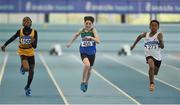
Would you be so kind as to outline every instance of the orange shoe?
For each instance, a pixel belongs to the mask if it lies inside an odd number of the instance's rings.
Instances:
[[[152,92],[154,91],[155,87],[155,85],[154,84],[150,84],[149,90]]]

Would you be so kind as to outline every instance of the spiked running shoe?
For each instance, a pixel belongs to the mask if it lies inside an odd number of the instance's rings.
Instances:
[[[88,83],[84,83],[85,86],[83,87],[85,87],[84,92],[86,92],[88,88]]]
[[[85,91],[85,83],[82,82],[80,86],[80,88],[84,93]]]
[[[24,88],[26,96],[31,96],[31,89],[29,88]]]

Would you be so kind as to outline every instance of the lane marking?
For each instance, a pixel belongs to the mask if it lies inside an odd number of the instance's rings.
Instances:
[[[62,98],[65,104],[65,105],[69,105],[69,104],[65,96],[64,95],[62,90],[56,81],[51,71],[51,70],[47,64],[43,56],[41,56],[43,55],[39,53],[39,55],[40,59],[47,71],[49,75],[55,86],[59,93],[59,94]]]
[[[179,71],[180,71],[180,68],[176,67],[177,66],[170,65],[166,63],[163,63],[163,65],[173,69]]]
[[[5,56],[2,67],[0,73],[0,86],[1,84],[4,73],[7,62],[8,58],[8,52]]]
[[[92,69],[93,73],[97,74],[96,75],[107,83],[114,88],[119,92],[126,96],[127,97],[131,100],[138,105],[141,105],[138,101],[133,98],[124,91],[110,81],[103,76],[94,69]],[[75,60],[82,64],[81,60],[76,56],[75,55],[71,55]]]
[[[141,70],[135,67],[128,64],[122,62],[113,57],[106,54],[103,54],[103,56],[113,61],[115,61],[115,62],[130,68],[144,75],[149,77],[149,75]],[[180,91],[180,88],[179,88],[168,83],[156,77],[155,80],[156,80],[160,82],[173,88],[179,91]]]
[[[170,59],[180,60],[180,57],[178,56],[172,55],[168,55],[168,57],[172,58]]]

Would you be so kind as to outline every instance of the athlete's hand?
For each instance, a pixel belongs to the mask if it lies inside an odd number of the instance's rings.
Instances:
[[[66,46],[68,49],[71,45],[71,43],[68,43]]]
[[[130,47],[131,51],[134,49],[135,45],[133,45]]]
[[[7,47],[3,45],[1,48],[2,51],[5,52],[5,47]]]

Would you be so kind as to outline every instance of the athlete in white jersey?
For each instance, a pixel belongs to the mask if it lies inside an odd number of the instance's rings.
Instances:
[[[158,32],[154,35],[151,37],[150,34],[152,32],[148,32],[147,34],[146,32],[144,47],[145,55],[146,57],[151,56],[155,59],[159,61],[161,61],[161,48],[159,46],[159,41],[157,36],[161,33],[159,32]]]
[[[157,20],[153,20],[150,22],[150,26],[151,32],[145,32],[138,36],[134,43],[131,47],[131,50],[133,50],[137,43],[143,38],[145,38],[144,48],[146,60],[148,65],[149,65],[149,72],[150,88],[149,86],[150,91],[153,91],[155,87],[154,82],[154,75],[157,75],[161,64],[161,49],[165,48],[164,47],[163,37],[162,33],[156,31],[159,29],[159,22]]]

